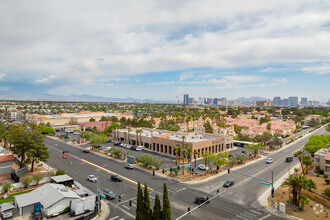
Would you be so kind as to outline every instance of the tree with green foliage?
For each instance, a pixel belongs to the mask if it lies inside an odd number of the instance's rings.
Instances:
[[[204,126],[206,134],[207,133],[213,133],[213,129],[211,124],[210,121],[206,121],[203,126]]]
[[[314,135],[310,137],[308,142],[305,144],[304,149],[305,150],[313,156],[314,156],[314,153],[323,148],[328,148],[328,144],[330,143],[330,134],[329,134],[325,136],[319,135]]]
[[[162,210],[161,206],[160,199],[157,193],[156,192],[155,203],[153,209],[153,215],[152,219],[155,220],[162,220]]]
[[[61,169],[59,169],[58,171],[57,169],[55,176],[63,175],[67,173],[63,170]]]
[[[199,155],[198,151],[194,150],[196,151],[193,152],[194,156],[195,163],[194,167],[196,170],[197,162],[197,158]]]
[[[93,118],[90,118],[89,121],[90,122],[94,122],[97,121]]]
[[[162,219],[165,220],[171,220],[171,210],[170,201],[168,197],[168,192],[166,183],[164,183],[163,186],[163,206]]]
[[[209,157],[209,161],[212,161],[214,165],[216,165],[220,167],[223,165],[228,164],[228,159],[229,153],[227,152],[218,152],[220,153],[210,155]]]
[[[142,154],[140,157],[136,158],[136,162],[137,161],[141,163],[145,166],[149,166],[152,165],[153,161],[153,159],[152,155],[148,154]]]
[[[24,186],[24,188],[28,188],[31,183],[33,180],[32,176],[27,176],[22,178],[21,177],[20,181]]]
[[[241,164],[249,158],[246,156],[247,155],[240,153],[242,154],[239,154],[235,156],[238,163]]]
[[[264,149],[266,147],[263,144],[259,143],[255,144],[250,144],[246,147],[247,151],[253,154],[255,158],[258,154],[259,156],[259,151]]]
[[[266,128],[267,128],[268,131],[272,130],[271,129],[271,123],[268,123]]]
[[[149,220],[149,219],[151,220],[152,218],[152,209],[151,209],[149,193],[147,184],[145,183],[144,191],[143,204],[143,216],[145,220]]]
[[[102,134],[97,134],[93,133],[91,136],[90,141],[92,145],[92,148],[98,147],[101,143],[105,143],[108,139],[108,138],[105,134],[101,133]]]
[[[330,132],[330,122],[325,128],[326,131],[329,132]]]
[[[292,203],[297,206],[301,205],[303,206],[306,202],[307,201],[303,198],[302,197],[301,190],[304,189],[308,190],[309,189],[309,185],[311,184],[309,179],[302,175],[290,175],[282,184],[282,186],[289,186],[290,184],[290,187],[292,195]],[[316,184],[314,183],[312,184],[316,186]]]
[[[111,124],[112,125],[106,127],[105,132],[107,134],[111,133],[115,130],[120,128],[120,125],[118,123],[115,123]]]
[[[178,163],[178,156],[181,150],[181,145],[179,144],[177,144],[175,148],[174,146],[174,150],[176,157],[176,161],[175,159],[176,163],[176,167]]]
[[[326,188],[322,194],[328,197],[330,197],[330,188]]]
[[[2,192],[5,193],[9,192],[12,187],[12,183],[11,182],[7,182],[3,184],[2,185]]]
[[[140,182],[138,182],[137,198],[136,215],[136,220],[144,220],[143,209],[144,211],[144,207],[143,200],[144,202],[143,193]]]
[[[270,117],[266,116],[267,117],[262,117],[259,119],[259,123],[261,124],[266,123],[271,121]]]
[[[37,175],[33,175],[33,180],[36,181],[37,186],[39,183],[43,178],[42,174],[35,174]]]
[[[53,135],[53,134],[55,131],[55,129],[51,127],[45,126],[40,126],[40,129],[42,134]]]

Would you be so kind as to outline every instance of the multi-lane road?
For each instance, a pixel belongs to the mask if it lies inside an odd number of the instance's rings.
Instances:
[[[206,196],[211,197],[216,194],[216,190],[220,189],[219,195],[208,204],[206,204],[182,219],[279,219],[281,218],[268,213],[266,209],[258,204],[256,200],[267,188],[255,180],[233,173],[221,176],[207,182],[194,184],[187,184],[157,175],[153,176],[151,171],[144,170],[140,169],[128,170],[124,168],[124,163],[119,162],[105,156],[101,156],[93,153],[83,153],[81,148],[74,147],[59,140],[46,137],[45,142],[49,149],[50,155],[48,162],[49,165],[57,169],[63,169],[76,180],[91,190],[96,191],[96,184],[88,181],[87,176],[91,174],[96,175],[96,170],[99,169],[99,177],[101,184],[101,190],[106,187],[114,191],[117,195],[116,199],[109,201],[111,209],[109,219],[133,219],[135,215],[137,187],[137,182],[146,183],[151,188],[150,193],[152,205],[157,192],[162,199],[163,183],[167,184],[172,211],[173,220],[186,212],[188,207],[192,208],[196,206],[193,202],[196,196]],[[270,165],[265,165],[265,159],[240,169],[240,171],[261,178],[270,180],[270,170],[274,170],[274,179],[276,180],[282,176],[288,169],[288,165],[284,162],[285,158],[289,153],[301,147],[307,142],[308,138],[306,138],[296,142],[286,149],[276,153],[268,154],[274,159],[274,163]],[[112,173],[118,174],[124,177],[124,181],[120,183],[112,182],[109,178]],[[234,179],[236,183],[231,187],[226,189],[222,188],[222,184],[228,179]],[[66,159],[58,159],[63,150],[69,150],[69,157]],[[319,134],[324,132],[324,128],[314,133]],[[291,165],[298,163],[295,159]],[[118,195],[121,195],[121,200],[119,201]]]

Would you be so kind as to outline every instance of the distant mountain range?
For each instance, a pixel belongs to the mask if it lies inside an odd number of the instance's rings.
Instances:
[[[8,100],[31,101],[63,101],[86,102],[115,102],[138,103],[165,103],[164,101],[155,100],[149,99],[139,99],[128,97],[130,98],[109,98],[100,96],[82,95],[76,95],[64,96],[58,95],[44,94],[40,94],[24,92],[2,91],[0,91],[0,100]],[[175,103],[175,101],[167,101],[166,103]]]
[[[164,101],[149,99],[139,99],[130,97],[126,98],[111,98],[99,96],[93,96],[85,94],[81,95],[74,95],[66,96],[46,94],[41,94],[24,92],[4,91],[0,91],[0,100],[8,100],[31,101],[58,101],[89,102],[114,102],[137,103],[169,103],[173,104],[177,103],[173,100]],[[262,100],[271,100],[266,98],[260,97],[251,97],[249,98],[241,97],[237,99],[241,102],[247,101]]]
[[[237,99],[241,102],[241,103],[245,101],[251,101],[249,102],[256,100],[271,100],[271,99],[260,97],[251,97],[249,98],[241,97]]]

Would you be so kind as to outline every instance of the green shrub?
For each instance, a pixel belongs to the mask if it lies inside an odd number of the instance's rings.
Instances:
[[[321,169],[320,172],[321,175],[324,175],[324,170]]]
[[[57,176],[60,175],[63,175],[67,173],[65,171],[60,169],[59,171],[58,169],[55,175]]]
[[[299,205],[298,210],[303,211],[304,210],[304,206],[300,206]]]
[[[48,176],[50,177],[55,176],[55,172],[56,171],[52,170],[48,172]]]
[[[27,176],[22,178],[21,178],[20,182],[24,185],[24,188],[28,188],[30,184],[33,180],[32,176]]]
[[[33,176],[33,180],[35,180],[37,185],[39,184],[39,183],[43,178],[44,177],[40,174],[35,175]]]
[[[12,187],[12,183],[11,182],[7,182],[7,183],[2,184],[2,192],[5,193],[9,192]]]
[[[325,178],[326,185],[327,184],[329,184],[330,180],[329,178]]]
[[[321,175],[318,174],[315,176],[319,177]]]
[[[330,197],[330,188],[327,188],[327,190],[326,188],[322,194],[328,197]]]
[[[324,174],[324,178],[328,178],[328,175],[326,174]]]
[[[318,166],[315,168],[316,172],[316,173],[320,173],[320,169],[321,170],[319,166]]]
[[[63,213],[66,213],[71,211],[71,206],[67,206],[63,211]]]

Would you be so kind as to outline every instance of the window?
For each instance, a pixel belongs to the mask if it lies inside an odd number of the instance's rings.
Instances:
[[[320,158],[315,158],[316,162],[320,162]]]
[[[330,167],[326,167],[326,172],[330,172]]]

